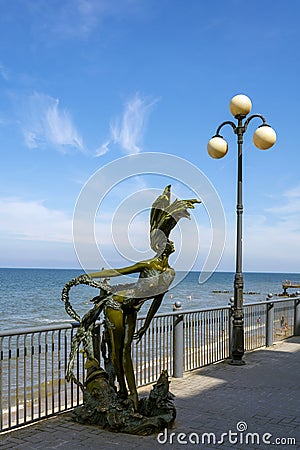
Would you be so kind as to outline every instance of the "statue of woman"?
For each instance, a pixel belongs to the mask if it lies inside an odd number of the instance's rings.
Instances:
[[[168,239],[171,231],[182,217],[191,218],[187,208],[194,208],[194,203],[201,203],[197,199],[183,200],[176,200],[170,204],[171,186],[167,186],[164,191],[153,204],[150,215],[150,244],[155,253],[154,257],[120,269],[109,269],[84,275],[74,279],[65,286],[62,297],[68,313],[74,318],[80,321],[80,326],[77,333],[73,339],[67,377],[77,382],[72,371],[76,352],[82,342],[88,359],[95,360],[92,338],[92,333],[95,322],[102,311],[104,312],[105,324],[108,331],[110,348],[111,352],[110,356],[119,386],[118,396],[124,399],[128,397],[127,385],[129,392],[129,397],[133,402],[136,411],[138,406],[138,398],[131,355],[131,349],[133,338],[140,340],[148,328],[175,276],[175,271],[169,264],[169,256],[175,251],[173,242]],[[101,294],[93,299],[95,305],[81,320],[69,303],[68,292],[71,286],[82,283],[100,288]],[[104,279],[137,273],[139,277],[136,283],[121,285],[111,286],[106,283],[94,282],[95,278]],[[137,314],[144,302],[153,299],[143,326],[135,333]]]

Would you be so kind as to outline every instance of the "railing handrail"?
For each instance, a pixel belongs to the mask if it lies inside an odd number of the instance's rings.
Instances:
[[[194,313],[204,312],[218,310],[226,309],[230,309],[230,305],[224,305],[226,306],[214,307],[207,308],[191,309],[187,310],[181,309],[174,310],[167,313],[158,313],[153,317],[167,317],[171,316],[184,315]],[[139,317],[137,318],[143,319],[147,318],[143,316],[144,317]]]
[[[0,331],[0,337],[13,336],[27,334],[43,332],[48,332],[52,331],[68,329],[77,328],[79,325],[79,323],[69,321],[71,322],[66,322],[63,324],[59,323],[53,323],[52,325],[31,327],[27,327],[20,329],[17,328],[15,329],[6,330]]]
[[[265,305],[273,303],[281,303],[291,301],[300,300],[300,297],[294,297],[290,298],[280,299],[275,299],[271,298],[267,300],[257,302],[249,303],[245,303],[244,306],[250,306],[261,305],[265,304]]]

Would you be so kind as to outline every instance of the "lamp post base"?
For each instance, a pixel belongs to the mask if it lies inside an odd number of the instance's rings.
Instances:
[[[241,359],[232,359],[227,363],[231,364],[229,365],[242,366],[246,364],[245,360]]]
[[[240,271],[235,273],[234,286],[234,304],[232,310],[232,339],[231,352],[230,354],[231,360],[230,364],[233,365],[240,366],[245,364],[245,361],[243,359],[245,349],[244,346],[244,323],[243,300],[243,276],[240,268]],[[241,256],[241,250],[237,253]],[[241,263],[239,257],[238,261]]]

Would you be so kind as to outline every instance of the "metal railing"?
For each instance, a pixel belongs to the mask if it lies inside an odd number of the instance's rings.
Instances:
[[[67,383],[65,376],[73,333],[78,325],[66,324],[32,329],[16,330],[0,333],[0,430],[5,430],[32,422],[38,419],[44,418],[72,408],[82,403],[82,393],[78,386],[73,383]],[[75,362],[75,372],[80,379],[84,379],[84,355],[79,352]]]
[[[5,431],[69,410],[82,403],[82,393],[79,387],[72,382],[68,383],[65,378],[72,338],[79,324],[68,324],[29,329],[0,332],[0,431]],[[227,307],[185,311],[180,309],[167,314],[157,314],[143,338],[138,344],[133,344],[132,356],[135,369],[137,387],[156,381],[162,370],[167,370],[170,375],[180,378],[184,371],[189,371],[230,357],[232,321],[231,307]],[[276,341],[300,333],[300,298],[284,300],[273,300],[245,305],[244,314],[245,349],[249,351],[267,345],[271,345]],[[79,351],[75,363],[75,374],[82,383],[85,376],[83,351]],[[141,327],[146,318],[138,318],[137,328]],[[102,335],[102,324],[98,330]]]
[[[191,311],[184,315],[184,371],[189,371],[224,359],[229,356],[229,345],[230,321],[229,323],[230,312],[230,308],[213,308],[209,310]]]

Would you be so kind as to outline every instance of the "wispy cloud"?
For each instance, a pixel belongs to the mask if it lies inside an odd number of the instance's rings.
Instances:
[[[20,97],[15,96],[18,118],[18,122],[24,137],[25,145],[30,149],[47,147],[52,148],[62,153],[69,153],[75,150],[98,157],[102,156],[108,152],[112,145],[117,145],[125,154],[136,154],[141,152],[144,134],[146,129],[147,120],[153,107],[158,100],[156,99],[142,98],[139,94],[135,94],[124,106],[123,115],[117,118],[111,122],[110,127],[109,136],[104,143],[94,150],[86,148],[80,134],[74,124],[70,113],[65,109],[61,107],[59,100],[43,93],[36,92],[29,96],[23,97],[23,103],[20,103]]]
[[[102,152],[108,151],[110,143],[118,144],[126,154],[136,154],[142,152],[142,143],[148,117],[154,105],[158,101],[157,99],[151,100],[142,97],[138,94],[134,94],[136,95],[125,104],[124,109],[123,116],[113,121],[110,126],[110,138],[101,146]]]
[[[68,111],[60,107],[59,100],[41,93],[36,92],[25,100],[24,110],[20,120],[20,124],[27,147],[34,148],[50,146],[63,153],[67,153],[71,149],[75,149],[84,152],[85,150],[82,139],[73,123],[70,115]]]
[[[95,155],[96,157],[105,155],[109,150],[109,147],[110,141],[108,140],[102,144],[97,150],[96,148]]]

